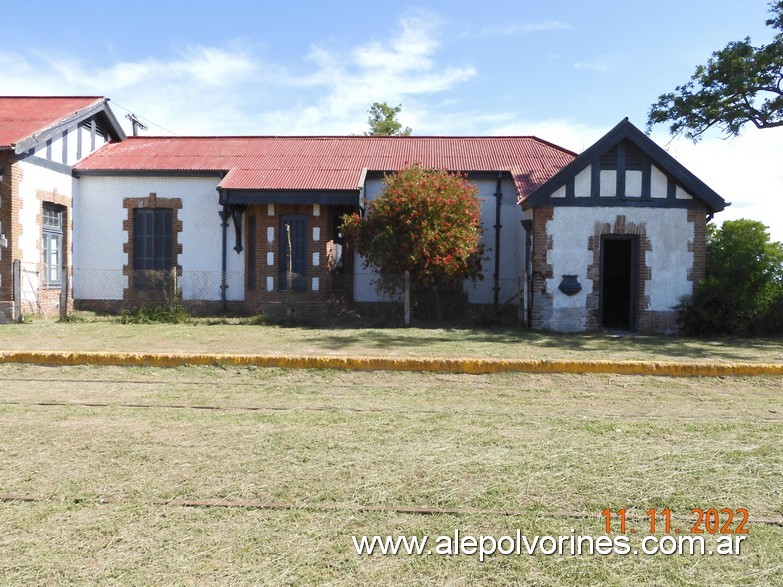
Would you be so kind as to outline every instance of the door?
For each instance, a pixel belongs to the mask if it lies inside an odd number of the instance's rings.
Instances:
[[[291,278],[292,290],[306,290],[307,254],[307,221],[305,215],[282,215],[280,221],[279,275],[279,289],[288,290],[288,284],[289,256],[290,254]],[[290,230],[290,249],[289,244],[288,230]]]
[[[604,235],[601,242],[600,291],[599,303],[600,325],[604,328],[616,329],[632,331],[636,331],[636,313],[638,260],[638,238],[634,236],[624,236]]]

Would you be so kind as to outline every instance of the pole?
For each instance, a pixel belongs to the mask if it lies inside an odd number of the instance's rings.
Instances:
[[[406,269],[404,279],[404,323],[406,327],[410,327],[411,323],[411,315],[410,292],[410,272]]]
[[[287,294],[288,311],[287,312],[290,318],[293,314],[293,293],[292,295],[293,283],[292,256],[291,227],[289,223],[285,224],[287,248]]]
[[[219,214],[221,219],[222,235],[221,264],[221,285],[220,287],[223,312],[227,310],[227,296],[226,291],[228,287],[227,282],[227,232],[229,213],[228,208],[225,204],[222,211]]]
[[[17,322],[22,323],[21,285],[21,263],[19,259],[13,260],[13,307],[14,305],[13,313],[13,317]]]
[[[62,282],[60,292],[60,298],[59,317],[60,321],[66,321],[68,308],[67,307],[68,300],[69,282],[68,268],[67,268],[65,260],[65,255],[63,255],[63,265],[61,270]]]
[[[173,265],[170,270],[170,280],[172,288],[170,300],[170,308],[173,312],[176,307],[177,303],[178,282],[177,284],[177,266]]]
[[[494,271],[493,302],[494,309],[497,309],[499,305],[500,278],[500,247],[501,243],[500,234],[501,229],[502,193],[501,188],[502,174],[498,172],[496,193],[494,194],[496,199],[495,218],[495,223],[494,227],[495,231]]]

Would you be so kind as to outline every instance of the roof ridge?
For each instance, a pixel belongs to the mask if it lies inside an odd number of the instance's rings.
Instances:
[[[276,139],[319,140],[342,139],[383,140],[452,139],[511,140],[527,139],[541,142],[563,150],[562,147],[533,135],[504,135],[500,136],[490,135],[427,135],[405,136],[374,136],[352,135],[140,135],[128,137],[128,140],[161,139],[167,140],[206,139]]]
[[[76,99],[104,99],[104,96],[96,95],[0,95],[0,99]]]

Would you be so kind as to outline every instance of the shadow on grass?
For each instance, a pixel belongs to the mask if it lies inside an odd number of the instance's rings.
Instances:
[[[349,328],[334,330],[299,327],[302,342],[335,349],[346,348],[414,350],[432,347],[460,351],[465,356],[472,356],[471,347],[501,346],[506,349],[516,346],[559,351],[585,359],[617,358],[621,354],[635,359],[641,357],[662,361],[684,359],[736,361],[763,361],[763,355],[770,354],[769,362],[779,362],[783,356],[783,339],[726,339],[704,340],[667,336],[622,335],[602,333],[567,334],[547,332],[534,332],[515,328],[459,329]]]

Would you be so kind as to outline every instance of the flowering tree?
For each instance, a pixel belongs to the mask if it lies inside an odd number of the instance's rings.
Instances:
[[[418,164],[412,164],[386,177],[384,191],[377,199],[369,203],[364,217],[355,214],[344,217],[344,231],[354,242],[357,250],[364,258],[365,267],[375,267],[381,274],[379,286],[387,292],[401,291],[403,273],[409,271],[413,288],[434,290],[458,287],[464,279],[480,277],[482,248],[480,241],[481,232],[480,203],[476,186],[469,182],[463,174],[452,174],[445,170],[425,168]]]

